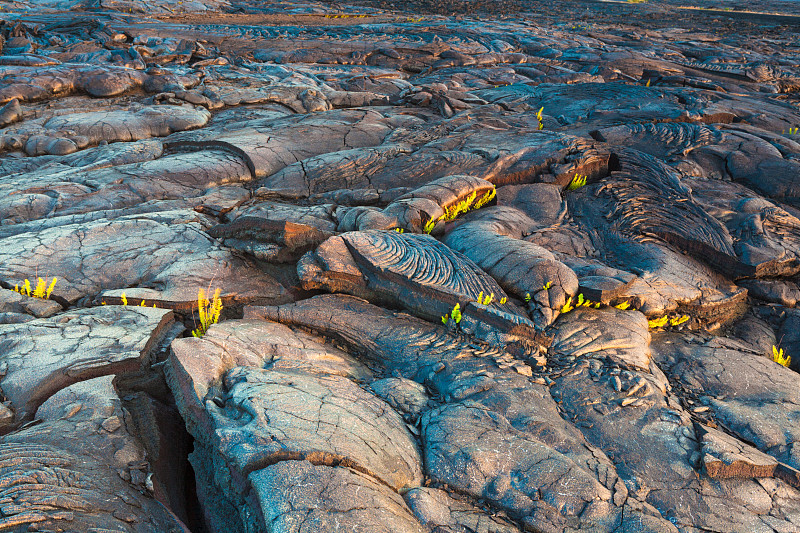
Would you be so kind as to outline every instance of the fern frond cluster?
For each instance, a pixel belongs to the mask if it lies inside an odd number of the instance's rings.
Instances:
[[[575,174],[571,181],[568,185],[567,188],[568,191],[572,191],[577,189],[586,185],[589,176],[583,175]]]
[[[445,315],[441,317],[442,323],[446,325],[451,319],[457,324],[461,321],[462,315],[460,309],[460,304],[456,303],[450,314],[451,315]]]
[[[666,327],[668,325],[675,327],[687,322],[690,318],[688,315],[681,315],[670,318],[667,314],[663,316],[658,318],[648,320],[648,324],[651,329]]]
[[[573,304],[573,297],[569,297],[564,305],[560,310],[561,314],[566,313],[580,307],[585,307],[600,308],[602,302],[594,302],[585,298],[581,292]]]
[[[437,218],[432,218],[427,221],[423,229],[426,234],[430,234],[438,222],[442,220],[447,221],[455,220],[458,216],[469,211],[481,208],[489,202],[496,196],[496,189],[492,189],[479,198],[477,196],[477,191],[475,191],[465,198],[454,205],[450,206],[444,208],[444,214]]]
[[[198,308],[200,324],[196,329],[192,331],[192,335],[197,338],[204,336],[210,326],[218,322],[223,306],[220,296],[220,288],[216,289],[211,300],[207,299],[202,287],[198,293]]]
[[[54,288],[58,278],[54,277],[48,285],[46,280],[38,276],[36,287],[32,291],[30,281],[26,278],[22,287],[18,284],[15,285],[14,291],[29,297],[34,297],[42,299],[49,299]]]
[[[785,367],[789,366],[791,362],[791,356],[785,355],[783,348],[778,349],[774,344],[772,348],[773,352],[773,361]]]

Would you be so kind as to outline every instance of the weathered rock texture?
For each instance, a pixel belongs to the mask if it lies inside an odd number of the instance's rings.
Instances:
[[[153,482],[144,448],[128,430],[120,401],[111,383],[112,378],[108,375],[63,388],[39,407],[36,413],[39,424],[2,437],[0,452],[2,459],[3,495],[1,528],[11,531],[31,530],[96,531],[159,532],[182,533],[189,531],[163,504],[153,498]]]
[[[497,0],[378,0],[258,2],[253,0],[17,0],[0,5],[0,531],[259,533],[395,532],[424,533],[791,533],[800,531],[800,73],[800,9],[791,2],[612,2]],[[217,293],[219,315],[204,311]],[[56,278],[51,294],[35,287]]]

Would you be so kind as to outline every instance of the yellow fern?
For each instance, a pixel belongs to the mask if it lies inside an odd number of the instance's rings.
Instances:
[[[424,233],[429,234],[432,232],[435,227],[435,226],[439,219],[430,218],[426,223],[423,229]]]
[[[198,291],[198,308],[200,324],[196,329],[192,331],[192,335],[197,338],[204,336],[210,326],[218,322],[223,306],[220,296],[220,289],[216,289],[211,300],[207,299],[202,288]]]
[[[778,349],[774,344],[772,348],[773,352],[773,361],[785,367],[789,366],[791,362],[791,356],[785,355],[783,348]]]
[[[682,316],[671,318],[668,323],[672,326],[677,326],[682,324],[688,321],[691,318],[687,315],[680,315]]]
[[[445,315],[441,317],[442,323],[446,325],[451,318],[456,324],[460,323],[462,316],[460,309],[460,304],[457,302],[449,315]]]
[[[488,192],[479,200],[475,203],[472,209],[478,209],[482,207],[492,200],[496,195],[496,189],[493,188]]]
[[[665,316],[659,318],[648,320],[648,324],[650,329],[663,327],[669,322],[669,317],[665,315]]]
[[[497,191],[493,188],[482,196],[480,199],[477,199],[477,191],[473,191],[470,195],[453,205],[444,207],[444,211],[443,215],[437,218],[432,218],[428,220],[422,230],[429,235],[432,232],[438,222],[442,220],[449,221],[455,220],[459,215],[479,208],[485,205],[493,199]]]
[[[588,178],[586,175],[582,176],[576,173],[569,184],[568,183],[567,190],[572,191],[577,189],[586,185]]]
[[[37,278],[37,283],[34,289],[32,291],[30,281],[26,278],[22,289],[17,283],[15,286],[14,291],[29,297],[34,297],[42,299],[49,299],[58,278],[54,277],[48,285],[46,280],[40,277]]]
[[[38,276],[36,286],[33,292],[33,297],[44,299],[45,294],[46,290],[46,283],[44,279]]]

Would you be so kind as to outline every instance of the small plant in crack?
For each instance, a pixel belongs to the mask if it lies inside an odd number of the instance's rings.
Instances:
[[[566,189],[569,191],[573,191],[586,185],[588,178],[587,174],[583,176],[576,173],[568,185]]]
[[[577,308],[582,307],[600,308],[602,304],[601,302],[595,302],[585,298],[581,292],[573,302],[573,297],[569,297],[566,302],[561,308],[560,311],[562,314],[567,313]]]
[[[121,292],[120,297],[121,305],[128,306],[128,300],[125,292]],[[137,307],[147,307],[148,305],[145,299],[141,299]],[[104,299],[102,302],[101,300],[101,305],[107,305],[107,303]],[[152,308],[157,308],[156,302],[152,304]]]
[[[424,233],[429,234],[432,232],[435,227],[436,223],[441,219],[434,218],[430,218],[426,223],[423,229]]]
[[[663,328],[669,325],[669,326],[676,327],[681,325],[689,321],[690,317],[687,315],[679,315],[672,317],[668,315],[663,316],[658,318],[648,320],[648,324],[650,329]]]
[[[220,288],[216,289],[211,300],[207,299],[202,288],[198,291],[198,308],[200,324],[192,333],[193,337],[202,338],[210,327],[218,322],[223,306],[220,296]]]
[[[38,277],[36,286],[32,291],[30,281],[26,278],[23,285],[16,284],[14,290],[16,292],[25,296],[43,299],[49,299],[52,292],[56,284],[58,277],[53,277],[48,286],[46,279]]]
[[[772,346],[773,356],[773,361],[785,367],[789,366],[791,362],[791,356],[785,355],[783,348],[778,348],[774,345]]]
[[[423,228],[424,233],[429,234],[431,233],[439,221],[450,221],[454,220],[460,215],[467,212],[481,208],[493,199],[497,191],[493,188],[478,199],[476,190],[464,199],[451,206],[444,207],[444,214],[437,218],[432,218],[428,220]]]
[[[660,328],[666,326],[670,318],[666,315],[665,316],[653,319],[648,320],[648,325],[650,329]]]
[[[672,327],[678,326],[688,321],[691,318],[687,315],[682,315],[670,318],[669,323]]]
[[[441,317],[442,323],[446,325],[451,320],[455,322],[455,324],[459,324],[462,318],[462,316],[459,303],[456,303],[454,307],[451,311],[449,315],[445,315]]]

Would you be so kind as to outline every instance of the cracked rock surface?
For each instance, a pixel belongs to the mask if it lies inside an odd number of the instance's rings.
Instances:
[[[503,0],[375,0],[259,2],[252,0],[11,0],[0,3],[0,530],[90,533],[517,533],[800,533],[800,47],[800,7],[776,0],[606,2]]]

